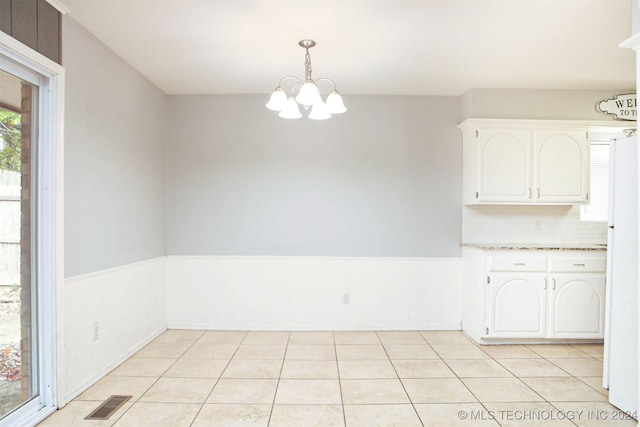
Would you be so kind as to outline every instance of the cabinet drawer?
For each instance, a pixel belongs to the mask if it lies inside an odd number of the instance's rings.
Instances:
[[[549,261],[549,271],[554,272],[604,272],[606,268],[606,258],[555,258],[551,257]]]
[[[504,257],[490,257],[489,262],[489,271],[527,271],[536,272],[540,271],[542,272],[546,271],[546,257],[519,256],[506,256]]]

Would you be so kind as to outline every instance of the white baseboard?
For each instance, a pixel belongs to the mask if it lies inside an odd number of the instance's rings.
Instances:
[[[168,256],[167,261],[167,323],[169,328],[206,329],[301,330],[406,330],[461,329],[462,258],[367,258],[208,256]],[[343,293],[349,293],[350,304],[343,304]]]
[[[121,364],[168,329],[164,327],[155,331],[139,343],[131,348],[121,356],[115,360],[110,364],[100,371],[80,384],[76,386],[73,390],[69,390],[65,396],[65,404],[69,402],[78,396],[83,392],[96,383],[110,372]]]

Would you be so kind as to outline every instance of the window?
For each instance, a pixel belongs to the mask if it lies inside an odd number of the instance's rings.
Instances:
[[[580,215],[581,221],[593,221],[604,222],[608,221],[609,193],[609,142],[592,142],[590,148],[590,201],[589,205],[582,206]]]

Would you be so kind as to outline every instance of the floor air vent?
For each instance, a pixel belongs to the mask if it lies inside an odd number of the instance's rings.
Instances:
[[[106,400],[97,408],[84,419],[89,420],[106,420],[110,417],[123,405],[133,397],[129,395],[112,395]]]

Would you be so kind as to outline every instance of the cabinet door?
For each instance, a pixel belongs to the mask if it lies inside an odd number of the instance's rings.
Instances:
[[[515,202],[529,202],[531,198],[531,172],[532,134],[531,130],[515,129],[498,130],[494,129],[479,129],[478,134],[478,152],[477,202],[488,202],[506,203]]]
[[[550,284],[548,304],[548,337],[553,338],[604,338],[605,274],[558,274],[550,277]]]
[[[533,200],[539,203],[586,203],[589,183],[588,141],[586,130],[575,130],[571,131],[563,130],[543,130],[535,132],[535,152],[534,156],[535,172],[535,188]]]
[[[541,273],[492,273],[490,277],[488,303],[488,331],[487,336],[494,337],[514,338],[519,337],[526,338],[545,337],[545,324],[546,286],[545,275]]]

